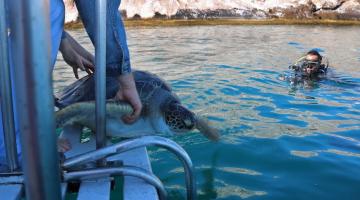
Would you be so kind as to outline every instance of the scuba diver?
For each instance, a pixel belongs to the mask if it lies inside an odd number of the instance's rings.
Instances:
[[[311,89],[316,88],[323,84],[339,85],[359,88],[359,84],[353,81],[348,79],[342,75],[336,74],[333,67],[330,68],[328,59],[320,54],[317,50],[309,50],[303,57],[299,58],[295,64],[289,66],[290,70],[284,73],[279,75],[279,80],[288,82],[291,86],[291,90],[302,88]]]
[[[311,50],[302,57],[300,58],[293,64],[288,67],[292,70],[290,74],[284,75],[280,75],[279,79],[288,81],[293,86],[303,86],[307,88],[313,88],[319,80],[325,77],[328,71],[328,59],[320,55],[320,53],[316,50]]]
[[[298,60],[295,64],[289,66],[289,70],[290,69],[294,70],[295,74],[302,77],[303,78],[315,78],[319,76],[320,75],[325,75],[328,69],[328,60],[322,56],[321,56],[319,52],[315,50],[310,50],[307,54],[299,59]]]

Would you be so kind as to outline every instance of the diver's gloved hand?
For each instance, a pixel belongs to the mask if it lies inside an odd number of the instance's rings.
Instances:
[[[120,88],[115,97],[115,99],[120,100],[128,101],[131,105],[134,111],[131,115],[127,115],[123,117],[123,121],[126,123],[131,123],[135,122],[140,115],[141,114],[142,106],[136,87],[134,79],[132,73],[128,74],[126,74],[120,75],[118,79],[120,84]]]
[[[94,70],[94,56],[86,50],[74,39],[68,34],[67,34],[64,30],[62,39],[60,45],[60,51],[62,54],[65,62],[70,65],[73,69],[74,74],[77,79],[79,78],[78,75],[78,69],[85,71],[89,74],[90,74],[95,71]]]

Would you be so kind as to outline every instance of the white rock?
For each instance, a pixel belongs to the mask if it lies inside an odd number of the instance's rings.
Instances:
[[[73,22],[77,21],[79,13],[78,15],[78,12],[76,6],[74,2],[74,0],[64,0],[65,8],[65,23]]]
[[[340,4],[343,0],[312,0],[312,2],[316,7],[316,9],[320,9],[325,7],[326,8],[332,8]]]
[[[138,15],[144,18],[151,18],[157,13],[168,16],[175,15],[180,10],[186,9],[201,10],[209,10],[226,9],[230,10],[234,9],[251,11],[255,9],[267,12],[271,9],[278,8],[276,12],[279,12],[283,9],[293,7],[295,8],[301,5],[307,4],[311,2],[315,5],[317,9],[326,8],[333,8],[345,1],[335,12],[344,13],[350,12],[360,13],[360,0],[122,0],[121,6],[118,10],[125,10],[128,18]],[[73,0],[64,0],[66,9],[65,23],[78,20],[78,13]],[[281,16],[280,12],[276,15]]]
[[[360,15],[360,0],[349,0],[344,3],[343,4],[337,11],[340,13],[344,13],[351,12],[359,13]]]

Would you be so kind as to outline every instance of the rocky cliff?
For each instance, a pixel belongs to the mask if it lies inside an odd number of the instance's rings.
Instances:
[[[232,18],[257,19],[285,18],[288,19],[345,19],[360,20],[360,0],[123,0],[119,9],[125,18],[166,18],[175,19]],[[76,6],[73,0],[64,0],[66,8],[66,22],[76,21],[78,17]]]

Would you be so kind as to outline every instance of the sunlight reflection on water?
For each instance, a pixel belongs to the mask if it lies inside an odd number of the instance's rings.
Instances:
[[[197,134],[172,137],[188,151],[196,166],[209,166],[196,168],[200,193],[200,199],[238,199],[252,197],[260,199],[292,199],[296,193],[299,199],[356,199],[360,193],[354,186],[360,184],[360,177],[356,175],[360,166],[360,149],[359,145],[360,121],[360,40],[354,40],[360,31],[360,27],[310,26],[203,26],[199,27],[177,27],[131,28],[127,30],[133,68],[150,71],[157,74],[169,82],[184,104],[195,112],[208,116],[212,123],[221,130],[222,138],[219,143],[211,143]],[[291,87],[289,83],[278,79],[285,72],[290,64],[311,48],[321,49],[321,53],[329,58],[334,75],[317,83],[312,87]],[[183,179],[178,170],[178,163],[168,157],[165,152],[153,150],[151,154],[155,174],[159,175],[169,190],[171,199],[180,199],[184,197]],[[56,92],[75,80],[70,67],[67,67],[59,55],[54,77]],[[83,30],[71,30],[71,34],[88,49],[94,51]],[[334,186],[330,184],[331,180],[337,180],[338,185]],[[180,192],[174,192],[181,187]]]

